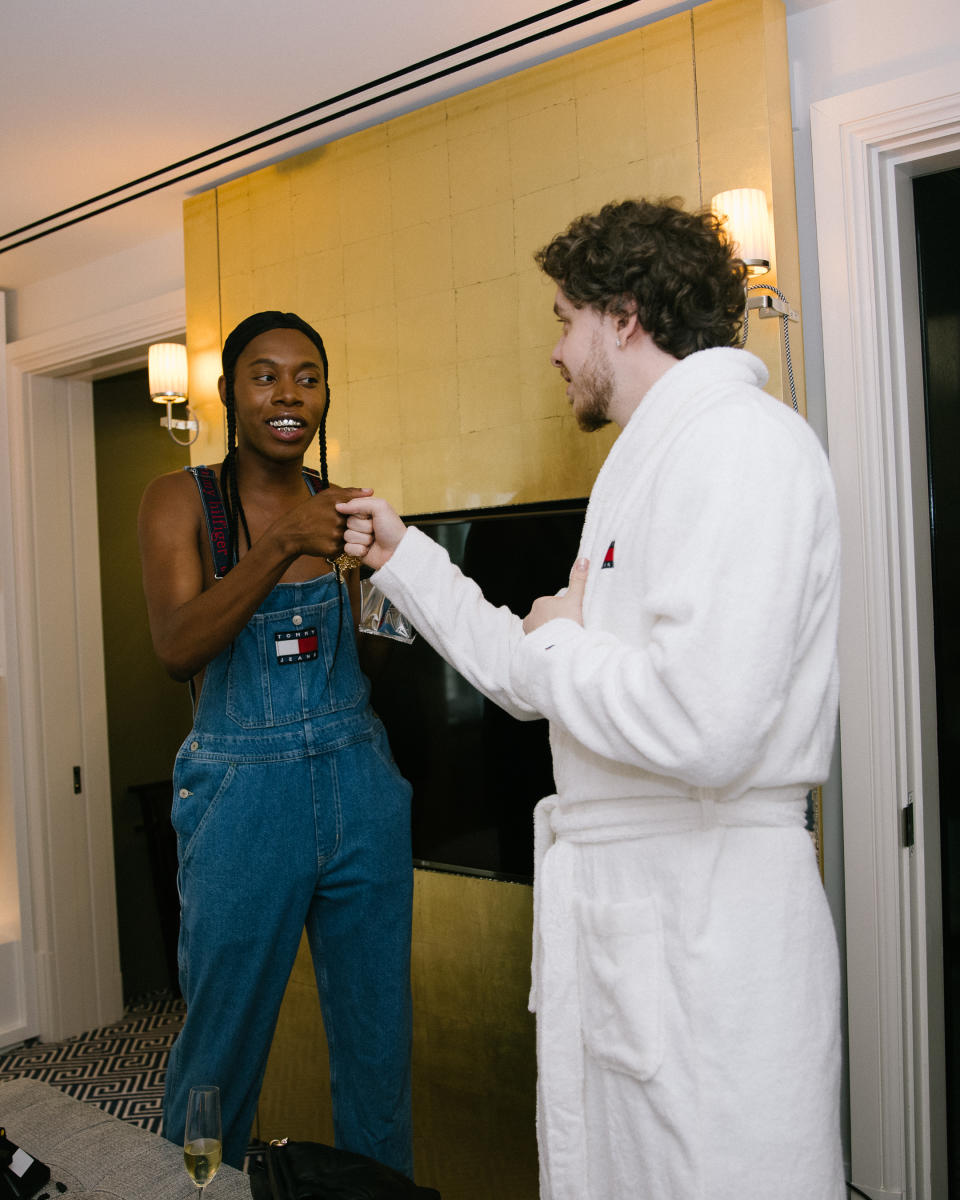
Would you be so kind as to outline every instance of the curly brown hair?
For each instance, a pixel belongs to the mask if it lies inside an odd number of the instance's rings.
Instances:
[[[679,359],[704,348],[736,345],[744,309],[746,270],[712,211],[686,212],[677,198],[653,202],[642,199],[607,204],[596,214],[586,214],[573,221],[568,228],[535,254],[536,262],[576,307],[590,306],[603,313],[627,314],[636,311],[639,322],[659,347]]]

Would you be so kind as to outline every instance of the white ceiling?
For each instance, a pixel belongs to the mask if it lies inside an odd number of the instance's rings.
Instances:
[[[343,120],[217,167],[205,157],[203,173],[11,250],[13,242],[51,228],[51,215],[315,104],[511,24],[561,6],[557,0],[272,0],[267,4],[245,0],[0,0],[0,287],[17,288],[179,230],[184,197],[377,120],[593,40],[694,6],[704,0],[636,0],[605,15],[606,0],[583,0],[528,27],[440,64],[460,61],[586,14],[592,18],[586,23]],[[821,4],[827,0],[785,0],[788,12]],[[40,220],[46,223],[12,238],[4,235]],[[88,206],[59,220],[90,211]]]
[[[384,116],[412,107],[519,66],[649,20],[665,10],[690,8],[694,1],[641,0],[561,34],[358,115],[244,157],[11,250],[11,243],[50,227],[53,221],[8,239],[2,236],[275,120],[557,5],[549,0],[273,0],[268,4],[235,0],[0,0],[0,277],[0,287],[16,288],[177,230],[185,196]],[[604,0],[586,0],[551,18],[460,56],[457,61],[605,7]]]

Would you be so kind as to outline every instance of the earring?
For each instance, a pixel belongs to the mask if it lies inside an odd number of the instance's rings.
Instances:
[[[621,348],[621,340],[618,336],[616,339],[616,344],[617,348]]]

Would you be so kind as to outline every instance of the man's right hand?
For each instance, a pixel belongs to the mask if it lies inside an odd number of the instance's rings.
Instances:
[[[292,538],[298,554],[334,559],[344,551],[344,539],[347,528],[347,520],[338,510],[340,502],[372,496],[372,489],[348,488],[331,485],[288,512],[282,519],[285,526],[284,532]]]
[[[376,570],[386,564],[406,532],[406,526],[387,501],[373,497],[366,499],[354,499],[336,504],[337,511],[347,517],[344,539],[344,549],[346,553],[363,558],[367,565]]]

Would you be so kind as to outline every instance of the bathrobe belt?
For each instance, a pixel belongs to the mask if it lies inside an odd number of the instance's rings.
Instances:
[[[574,862],[571,845],[622,842],[725,826],[754,827],[803,827],[806,810],[806,789],[788,787],[753,790],[734,800],[718,800],[713,789],[692,789],[688,797],[653,797],[595,800],[563,804],[557,795],[541,800],[534,813],[534,848],[535,870],[531,1011],[538,1011],[538,1123],[547,1154],[541,1156],[541,1200],[582,1200],[590,1195],[586,1169],[586,1139],[583,1118],[583,1045],[581,1036],[577,942],[574,890]]]

